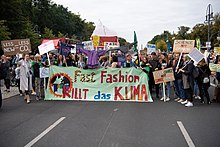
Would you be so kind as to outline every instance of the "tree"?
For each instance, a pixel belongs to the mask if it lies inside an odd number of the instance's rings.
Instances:
[[[0,22],[0,41],[6,40],[10,40],[10,37],[11,33],[10,33],[8,28],[4,23],[6,22],[2,20]]]
[[[165,41],[163,40],[159,40],[156,44],[156,48],[162,50],[163,51],[167,51],[167,45]]]
[[[176,39],[189,39],[190,38],[188,32],[190,29],[190,27],[182,26],[181,26],[177,28],[179,29],[179,30],[177,34]]]
[[[61,38],[65,38],[66,36],[60,32],[58,32],[58,36],[56,37]]]
[[[42,36],[43,38],[52,39],[50,38],[55,38],[55,34],[54,36],[52,29],[50,29],[46,27],[44,28],[44,32]]]

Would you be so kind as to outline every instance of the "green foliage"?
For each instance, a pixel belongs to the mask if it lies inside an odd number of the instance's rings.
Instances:
[[[0,41],[7,40],[11,39],[10,38],[11,33],[7,30],[9,30],[7,26],[4,24],[6,22],[2,20],[0,22]]]
[[[51,39],[56,37],[55,36],[53,33],[53,30],[46,27],[44,29],[44,33],[42,35],[43,38]]]
[[[156,48],[161,50],[162,51],[167,51],[167,43],[163,40],[158,40],[160,41],[156,42]]]
[[[119,37],[118,40],[120,44],[120,46],[123,46],[127,44],[127,43],[126,39]]]

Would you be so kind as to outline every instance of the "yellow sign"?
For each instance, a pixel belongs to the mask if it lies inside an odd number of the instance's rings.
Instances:
[[[93,47],[94,46],[96,46],[94,47],[99,46],[100,38],[100,36],[92,36]]]
[[[214,47],[214,54],[217,55],[215,56],[220,55],[220,47]]]

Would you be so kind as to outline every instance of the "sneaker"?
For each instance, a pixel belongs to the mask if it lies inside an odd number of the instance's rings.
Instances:
[[[36,97],[36,100],[39,101],[39,97]]]
[[[188,103],[188,100],[184,100],[186,101],[181,102],[181,104],[185,104],[184,105]]]
[[[163,97],[159,100],[163,101],[164,99],[164,97]]]
[[[199,101],[203,104],[205,103],[203,100]]]
[[[206,103],[209,105],[212,103],[209,101]]]
[[[33,92],[30,94],[35,95],[36,95],[36,92]]]
[[[21,93],[20,96],[23,96]]]
[[[180,103],[184,101],[185,100],[181,99],[178,101],[176,102]]]
[[[165,100],[166,102],[171,100],[170,99],[169,97],[168,97],[167,96]]]
[[[192,107],[193,105],[193,103],[192,102],[188,102],[188,103],[184,105],[187,107]]]
[[[197,96],[197,99],[201,100],[201,97],[199,96]]]
[[[179,101],[181,99],[179,97],[174,100],[175,101]]]

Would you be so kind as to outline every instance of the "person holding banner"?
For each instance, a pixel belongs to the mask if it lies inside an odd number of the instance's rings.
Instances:
[[[125,68],[134,67],[136,68],[136,62],[135,64],[132,60],[132,58],[131,54],[127,54],[126,57],[126,62],[125,62],[123,67]]]
[[[152,52],[151,54],[152,58],[149,62],[151,67],[152,67],[152,72],[153,72],[157,70],[161,70],[161,64],[160,64],[157,56],[155,52]],[[149,86],[150,91],[152,92],[153,85],[154,87],[155,85],[156,91],[156,98],[159,98],[159,84],[155,84],[154,78],[150,77]]]
[[[220,103],[220,71],[217,71],[216,74],[217,83],[217,87],[215,87],[215,94],[216,98],[212,100],[215,102]],[[216,59],[214,63],[215,64],[216,64],[220,65],[220,55],[218,55],[217,54]]]
[[[33,74],[35,78],[35,83],[36,83],[35,87],[36,97],[37,102],[40,98],[41,100],[41,93],[43,92],[41,92],[43,89],[42,79],[40,77],[40,67],[42,67],[42,65],[40,61],[41,61],[41,56],[38,54],[36,54],[35,57],[36,61],[33,66]]]
[[[193,98],[194,82],[194,77],[192,76],[194,65],[193,66],[193,61],[188,59],[190,58],[186,55],[184,55],[183,57],[184,65],[183,63],[183,68],[180,69],[179,72],[182,72],[183,88],[184,86],[185,96],[185,101],[184,101],[180,103],[183,104],[187,107],[192,107],[193,105]]]
[[[24,58],[20,61],[19,61],[21,65],[20,70],[20,80],[22,81],[20,85],[20,89],[25,92],[24,100],[28,102],[26,103],[29,104],[30,102],[30,96],[29,96],[32,89],[32,75],[30,61],[29,56],[28,54],[24,55],[26,54],[23,55]]]
[[[59,66],[66,67],[67,65],[65,57],[63,55],[59,55],[58,58],[57,66]]]
[[[197,80],[198,84],[199,90],[200,91],[201,103],[204,103],[204,94],[207,99],[207,104],[211,104],[210,99],[209,93],[208,90],[210,86],[210,77],[211,73],[210,69],[208,65],[205,61],[205,59],[203,59],[198,63],[199,75]]]
[[[164,53],[162,54],[161,54],[160,59],[159,63],[160,62],[162,66],[162,70],[168,68],[172,67],[171,66],[171,64],[169,60],[168,59],[168,55],[165,53]],[[167,91],[166,91],[166,95],[164,95],[165,92],[164,92],[162,87],[162,98],[159,100],[164,101],[165,98],[165,101],[170,101],[170,82],[165,82],[167,83],[162,83],[165,84],[166,88]]]
[[[179,68],[180,70],[183,66],[183,64],[182,55],[181,57],[178,55],[180,54],[175,54],[173,62],[173,67],[175,80],[174,82],[175,90],[175,94],[176,94],[178,98],[175,99],[175,101],[179,102],[183,102],[185,99],[185,94],[183,86],[182,76],[182,72],[179,72]],[[180,58],[181,58],[182,59],[178,59]],[[178,63],[179,61],[179,65]]]

